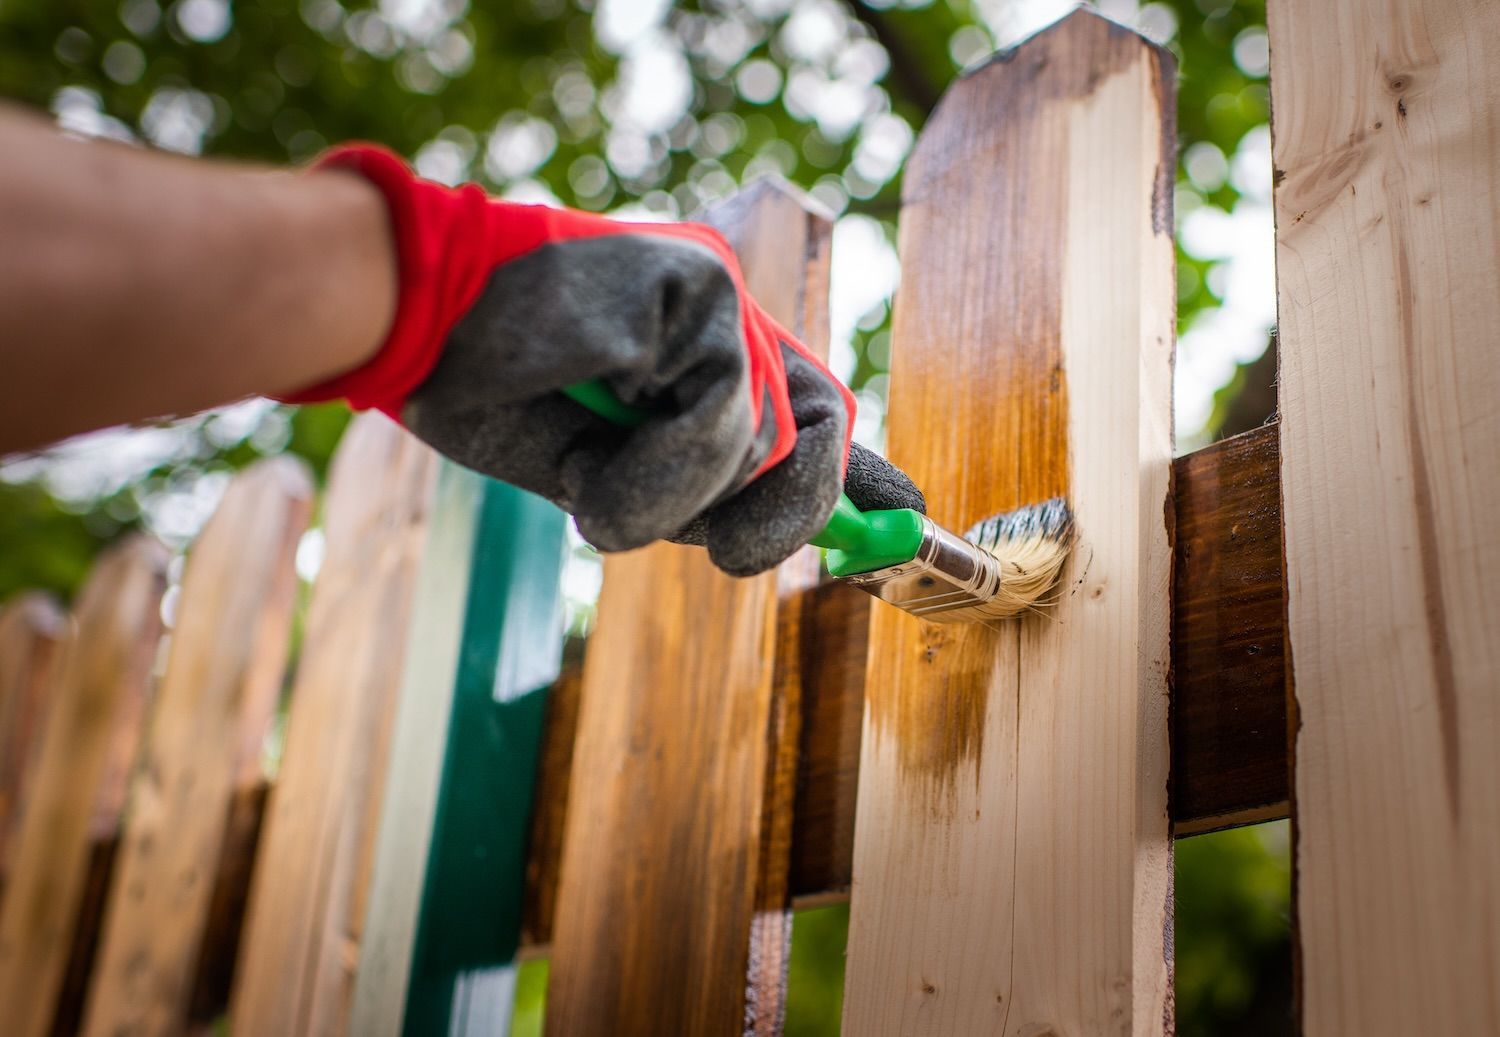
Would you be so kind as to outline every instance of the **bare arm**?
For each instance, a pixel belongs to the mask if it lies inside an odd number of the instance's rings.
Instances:
[[[40,446],[65,436],[121,422],[189,412],[254,394],[289,392],[357,367],[381,345],[395,308],[396,266],[384,202],[376,188],[357,176],[334,172],[308,175],[180,158],[114,144],[70,139],[37,118],[0,106],[0,341],[0,454]]]

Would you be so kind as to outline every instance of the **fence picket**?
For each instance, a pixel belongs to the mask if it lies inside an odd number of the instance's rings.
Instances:
[[[663,544],[607,559],[597,627],[587,648],[557,903],[546,1032],[573,1037],[640,1034],[775,1033],[780,1027],[789,918],[785,885],[799,716],[787,684],[774,681],[778,575],[733,581],[714,570],[702,549]],[[824,349],[829,225],[781,187],[762,181],[713,215],[739,252],[750,289],[781,320]],[[809,578],[805,554],[780,579],[783,591]]]
[[[12,836],[19,821],[19,809],[24,800],[30,763],[35,757],[50,697],[55,662],[66,627],[66,618],[52,597],[41,592],[27,592],[10,601],[0,612],[0,890],[9,868]]]
[[[30,793],[15,838],[13,862],[0,908],[0,1004],[5,1005],[6,1033],[15,1037],[43,1037],[50,1031],[77,929],[97,925],[97,917],[80,913],[90,872],[90,836],[99,822],[98,803],[119,801],[107,784],[118,756],[134,757],[161,630],[160,603],[165,584],[167,553],[147,537],[132,537],[101,555],[76,601],[74,627],[62,646],[49,714],[38,750]]]
[[[1268,2],[1275,118],[1274,164],[1288,625],[1295,697],[1295,879],[1302,1021],[1308,1035],[1500,1034],[1500,896],[1500,638],[1500,365],[1495,358],[1500,302],[1500,5],[1478,0],[1328,0],[1312,3]]]
[[[698,551],[665,544],[611,559],[586,663],[547,692],[558,668],[562,515],[543,501],[445,463],[382,417],[357,419],[336,457],[326,525],[328,552],[307,623],[282,771],[271,801],[259,758],[285,673],[296,590],[293,557],[313,504],[301,463],[268,459],[239,474],[190,555],[170,638],[161,638],[167,551],[135,535],[101,554],[69,617],[42,594],[0,608],[0,1028],[9,1036],[194,1033],[223,1007],[233,972],[236,1034],[505,1034],[522,938],[553,958],[547,1032],[564,1037],[781,1032],[792,902],[851,896],[845,1034],[1166,1035],[1172,1031],[1171,837],[1295,813],[1301,1020],[1308,1034],[1500,1033],[1500,902],[1491,894],[1500,871],[1500,593],[1500,373],[1492,345],[1499,322],[1500,6],[1480,0],[1267,0],[1277,115],[1274,163],[1283,422],[1171,462],[1173,100],[1171,59],[1137,35],[1084,9],[961,78],[936,109],[904,171],[900,295],[895,314],[889,452],[925,488],[936,520],[951,528],[1056,495],[1072,503],[1079,541],[1048,614],[990,627],[935,627],[819,579],[812,551],[755,580],[728,581]],[[830,225],[791,190],[760,182],[714,210],[760,302],[817,348],[826,341]],[[1166,695],[1175,671],[1170,776]]]
[[[957,530],[999,512],[1066,494],[1079,536],[1052,610],[993,628],[936,626],[878,604],[874,608],[856,819],[844,1033],[856,1037],[933,1034],[1160,1034],[1170,1031],[1170,865],[1166,710],[1170,576],[1171,370],[1175,305],[1171,197],[1174,162],[1170,58],[1140,37],[1084,9],[976,70],[952,86],[920,137],[905,174],[888,429],[890,456],[922,485],[936,521]]]
[[[172,1034],[183,1028],[236,783],[259,773],[260,749],[281,687],[296,588],[293,555],[310,513],[312,490],[305,468],[288,457],[259,462],[236,477],[188,556],[166,668],[152,712],[146,751],[134,776],[119,858],[110,884],[105,924],[81,1032],[98,1037],[119,1032]]]
[[[332,464],[324,518],[326,557],[315,584],[297,672],[282,763],[271,798],[251,895],[230,1023],[237,1032],[291,1036],[344,1032],[353,980],[376,811],[384,782],[386,753],[436,464],[435,454],[388,419],[372,413],[353,421]]]

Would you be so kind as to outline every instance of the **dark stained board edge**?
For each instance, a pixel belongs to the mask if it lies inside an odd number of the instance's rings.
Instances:
[[[259,782],[236,791],[228,811],[229,819],[215,881],[190,1004],[189,1021],[193,1024],[210,1024],[227,1009],[246,903],[270,783]],[[99,941],[110,878],[120,840],[118,831],[95,834],[89,844],[87,877],[51,1033],[53,1037],[69,1037],[77,1032],[82,1020],[83,1004]]]
[[[1173,670],[1171,811],[1176,834],[1184,835],[1287,816],[1288,756],[1278,427],[1273,423],[1175,460],[1176,531],[1172,644]]]
[[[56,1009],[50,1028],[51,1037],[73,1037],[81,1026],[84,1003],[99,944],[110,881],[120,841],[118,832],[91,838],[87,853],[87,869],[64,971]]]
[[[230,806],[189,1004],[189,1023],[211,1024],[228,1009],[232,985],[238,961],[256,854],[261,842],[269,785],[262,781],[235,789]]]
[[[554,919],[558,874],[562,856],[562,846],[582,685],[582,663],[575,662],[565,668],[549,693],[543,739],[540,754],[526,865],[526,889],[522,927],[523,950],[550,942]]]
[[[865,671],[872,597],[842,584],[830,581],[806,594],[803,626],[800,632],[802,731],[793,826],[791,869],[792,894],[800,899],[830,890],[844,890],[848,888],[853,849],[854,809],[859,767],[863,710],[863,677]]]

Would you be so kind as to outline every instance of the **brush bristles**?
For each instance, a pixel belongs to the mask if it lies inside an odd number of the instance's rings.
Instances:
[[[1055,584],[1066,560],[1073,541],[1073,526],[1071,512],[1062,498],[1054,498],[1040,504],[1026,507],[984,520],[969,530],[965,538],[995,558],[1000,564],[1002,574],[1001,585],[984,609],[987,615],[1000,619],[1012,617],[1047,604],[1042,598]]]

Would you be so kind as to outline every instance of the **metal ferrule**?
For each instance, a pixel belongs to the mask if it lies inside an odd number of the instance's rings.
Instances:
[[[993,601],[1000,587],[1002,574],[999,562],[985,550],[947,531],[924,516],[921,546],[912,560],[870,572],[843,577],[843,581],[913,614],[934,622],[971,622],[997,617]]]

